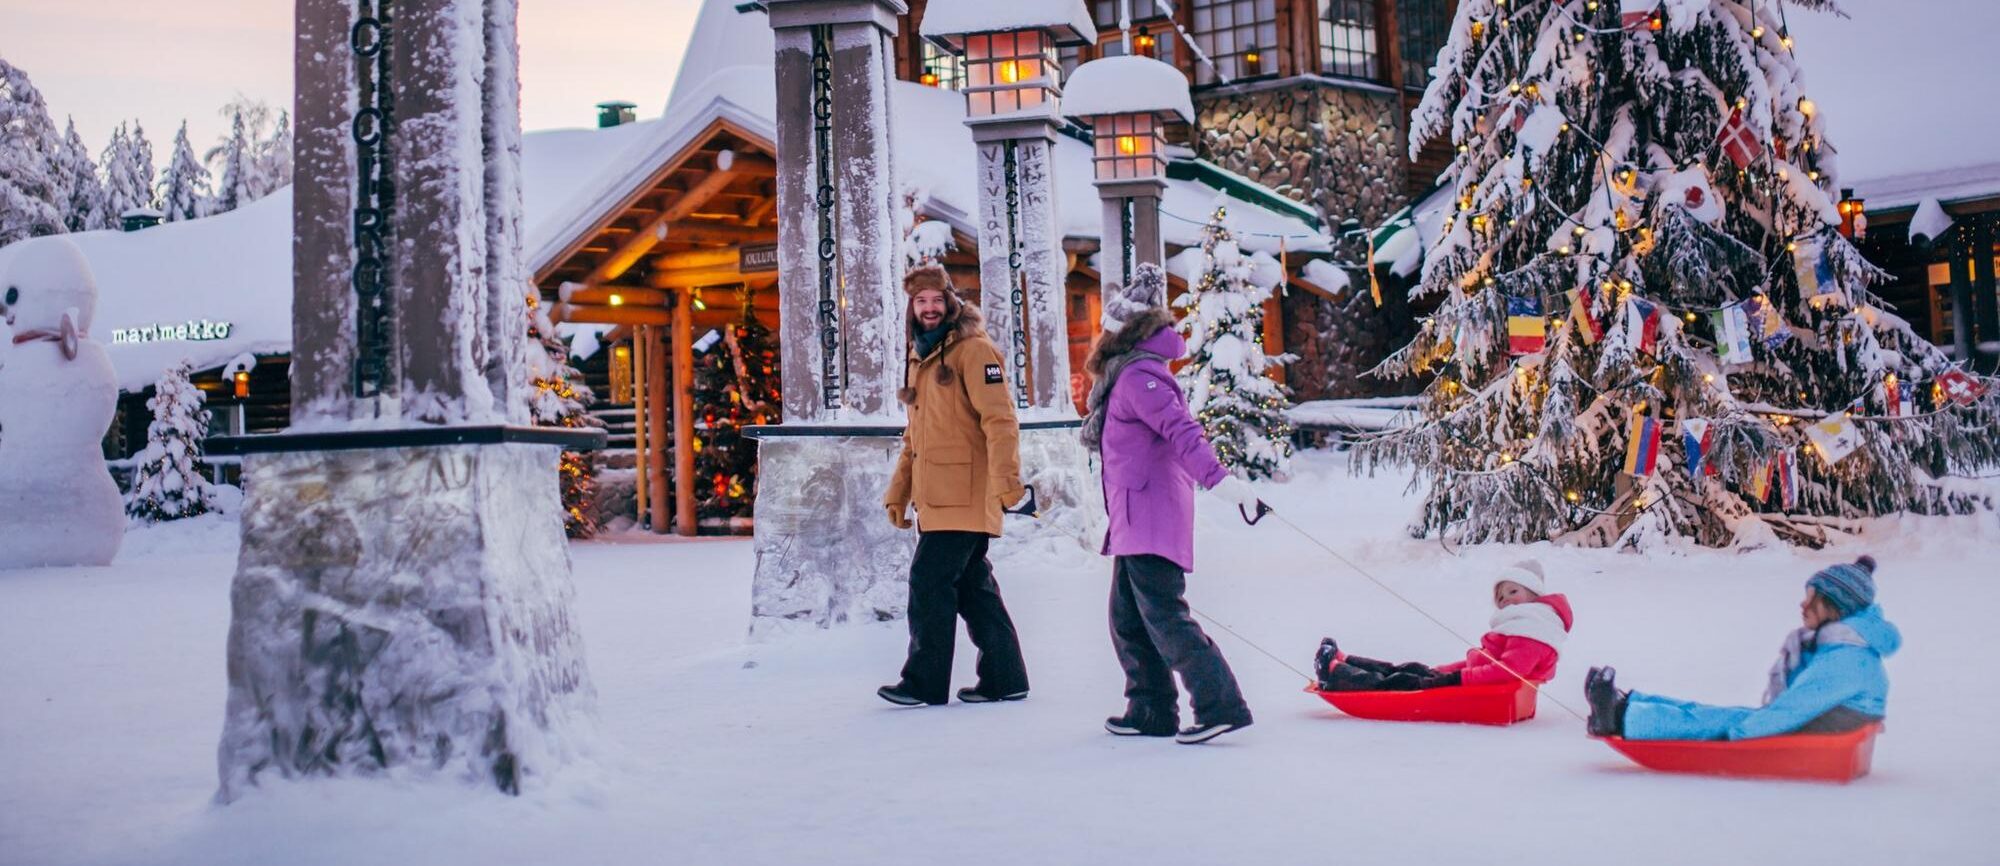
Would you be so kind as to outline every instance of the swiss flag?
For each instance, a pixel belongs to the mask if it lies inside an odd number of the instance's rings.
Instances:
[[[1762,149],[1744,116],[1741,108],[1734,107],[1718,133],[1718,141],[1725,155],[1740,168],[1747,168],[1758,156]]]

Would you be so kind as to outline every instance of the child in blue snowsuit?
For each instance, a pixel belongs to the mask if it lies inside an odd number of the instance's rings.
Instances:
[[[1874,559],[1865,555],[1854,563],[1831,566],[1811,576],[1801,608],[1804,627],[1789,635],[1773,668],[1762,708],[1712,706],[1615,688],[1613,668],[1591,668],[1586,677],[1585,690],[1592,709],[1586,726],[1592,736],[1620,736],[1633,740],[1740,740],[1796,733],[1831,733],[1855,730],[1883,719],[1888,686],[1883,660],[1900,648],[1900,633],[1875,604]]]

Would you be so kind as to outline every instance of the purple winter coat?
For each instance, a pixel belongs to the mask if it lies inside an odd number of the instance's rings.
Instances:
[[[1154,554],[1169,559],[1188,572],[1193,570],[1193,483],[1212,488],[1227,475],[1190,411],[1167,365],[1145,358],[1125,367],[1106,399],[1107,411],[1101,442],[1102,472],[1109,526],[1101,553],[1108,555]],[[1186,352],[1186,342],[1171,328],[1165,328],[1140,343],[1137,348],[1172,360]]]

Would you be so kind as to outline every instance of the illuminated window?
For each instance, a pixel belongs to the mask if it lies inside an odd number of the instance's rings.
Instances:
[[[1191,0],[1191,38],[1209,57],[1216,68],[1210,69],[1205,63],[1197,68],[1197,85],[1218,82],[1217,72],[1232,80],[1260,77],[1277,74],[1277,48],[1279,43],[1276,20],[1277,0]]]
[[[920,71],[920,83],[956,91],[964,89],[966,82],[964,61],[957,56],[926,41],[922,43],[922,67]]]
[[[1423,90],[1429,83],[1429,71],[1448,36],[1450,17],[1445,0],[1399,0],[1397,7],[1401,57],[1403,66],[1403,83],[1406,88]]]
[[[1378,59],[1376,0],[1320,0],[1320,70],[1327,75],[1374,80],[1381,76]]]

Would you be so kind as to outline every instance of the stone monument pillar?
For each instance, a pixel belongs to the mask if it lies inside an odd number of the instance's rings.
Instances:
[[[593,696],[571,610],[572,585],[556,475],[559,450],[600,446],[602,433],[515,426],[526,421],[526,291],[520,248],[519,131],[513,0],[296,0],[293,428],[285,434],[213,440],[214,452],[244,454],[245,501],[227,654],[228,698],[219,756],[220,800],[229,802],[268,777],[438,773],[515,792],[527,781],[555,770],[571,752]]]
[[[1101,487],[1089,472],[1088,457],[1076,437],[1077,415],[1072,397],[1067,325],[1066,256],[1062,250],[1053,165],[1062,93],[1059,46],[1094,44],[1098,33],[1082,0],[1049,4],[992,3],[987,0],[935,0],[927,7],[921,33],[947,50],[964,55],[967,120],[978,149],[979,238],[981,306],[990,333],[1001,348],[1022,417],[1021,454],[1024,482],[1035,489],[1042,516],[1035,522],[1009,521],[1008,534],[1015,539],[1071,538],[1094,551],[1101,540]]]
[[[888,122],[897,18],[907,10],[904,0],[768,0],[769,22],[775,33],[779,278],[784,424],[751,431],[760,439],[752,634],[902,617],[907,601],[906,571],[915,538],[890,526],[881,505],[899,448],[903,411],[894,394],[902,384],[905,348],[901,258],[896,236],[894,167]]]

